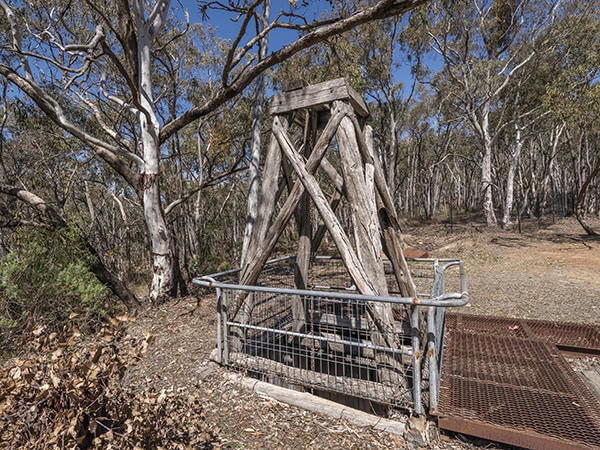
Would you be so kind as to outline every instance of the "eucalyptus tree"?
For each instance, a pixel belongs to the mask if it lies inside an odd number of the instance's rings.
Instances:
[[[85,232],[77,220],[68,221],[68,217],[73,217],[72,210],[77,208],[75,197],[83,184],[80,174],[92,170],[93,161],[82,156],[81,143],[74,138],[66,135],[29,102],[11,101],[5,94],[0,133],[0,196],[0,235],[6,235],[5,230],[12,230],[24,226],[44,229],[49,237],[57,235],[65,237],[67,232],[71,232],[70,243],[78,248],[73,251],[86,256],[86,266],[98,279],[112,290],[122,301],[131,306],[137,301],[136,297],[116,275],[106,267],[96,248],[85,237]],[[43,243],[35,240],[36,233],[20,233],[23,242],[33,236],[37,246]],[[39,285],[30,289],[44,289]],[[74,230],[68,230],[74,224]]]
[[[600,147],[598,143],[600,136],[600,37],[600,2],[596,1],[572,2],[567,14],[561,20],[556,34],[560,37],[560,45],[556,46],[552,59],[554,75],[543,98],[547,107],[552,112],[553,118],[566,127],[564,131],[565,143],[571,155],[573,184],[576,192],[575,215],[588,235],[598,235],[586,219],[589,202],[588,191],[598,179],[600,172]],[[599,209],[597,202],[594,208]]]
[[[501,95],[512,88],[516,78],[547,43],[540,38],[553,23],[560,7],[560,1],[538,2],[507,0],[460,0],[455,2],[434,1],[428,13],[420,11],[411,17],[413,41],[421,51],[432,52],[443,62],[443,68],[427,81],[439,91],[440,97],[451,103],[458,113],[464,117],[480,141],[481,157],[481,190],[483,211],[488,225],[496,225],[497,221],[494,207],[493,150],[501,129],[511,123],[510,114],[507,118],[502,112]],[[493,124],[492,117],[494,112],[499,112],[496,116]]]
[[[159,112],[165,108],[165,95],[158,87],[157,58],[170,59],[177,56],[163,51],[166,44],[186,37],[186,26],[173,30],[170,18],[174,13],[169,0],[96,1],[86,0],[76,2],[0,0],[3,27],[0,33],[0,75],[18,91],[30,97],[47,116],[66,132],[81,140],[89,152],[102,160],[131,186],[140,200],[153,263],[153,275],[150,298],[155,302],[167,298],[173,287],[175,259],[173,237],[166,219],[160,182],[163,151],[165,144],[185,127],[215,111],[240,94],[263,72],[300,51],[361,24],[401,14],[421,4],[425,0],[380,0],[356,6],[331,19],[309,21],[298,9],[297,2],[291,2],[257,34],[251,34],[249,27],[264,0],[227,2],[201,2],[201,10],[208,14],[215,8],[227,9],[237,14],[239,31],[229,45],[217,74],[209,80],[201,76],[195,83],[212,86],[205,98],[194,104],[180,104],[181,109],[165,119]],[[300,34],[296,39],[261,60],[252,53],[262,38],[279,28]],[[199,58],[210,49],[200,48]]]

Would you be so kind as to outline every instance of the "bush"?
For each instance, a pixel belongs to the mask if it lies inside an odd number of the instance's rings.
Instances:
[[[35,325],[45,324],[57,330],[61,329],[71,312],[76,312],[82,316],[82,324],[86,321],[90,325],[98,324],[109,314],[114,312],[114,302],[107,287],[98,281],[90,269],[95,259],[85,248],[81,236],[74,230],[66,228],[52,231],[40,229],[19,229],[11,236],[10,251],[4,258],[0,258],[0,338],[4,338],[4,345],[10,341],[9,337]]]

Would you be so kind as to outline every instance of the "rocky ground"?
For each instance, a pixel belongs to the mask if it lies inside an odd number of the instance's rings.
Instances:
[[[207,419],[219,427],[219,445],[225,448],[400,448],[409,446],[393,435],[359,427],[257,396],[230,381],[223,369],[208,370],[206,363],[215,344],[216,328],[215,300],[213,294],[199,292],[196,297],[183,299],[160,307],[140,311],[137,320],[130,325],[129,332],[133,335],[153,334],[157,339],[146,358],[127,373],[127,382],[131,385],[151,383],[158,388],[200,391],[204,398]],[[432,256],[460,258],[465,261],[471,302],[464,310],[470,313],[541,319],[564,320],[600,324],[600,241],[584,236],[576,220],[566,219],[554,224],[528,224],[521,233],[488,229],[479,225],[434,225],[405,228],[408,245],[428,250]],[[453,435],[434,438],[430,446],[440,448],[474,448],[478,446],[495,447],[488,443]],[[588,361],[576,363],[598,368],[598,359],[588,357]]]

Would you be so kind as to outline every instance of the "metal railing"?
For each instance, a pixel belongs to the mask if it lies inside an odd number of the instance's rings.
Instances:
[[[444,259],[409,259],[413,277],[420,292],[416,298],[400,298],[395,278],[387,266],[390,296],[367,296],[358,294],[341,260],[331,257],[317,257],[311,266],[309,277],[309,290],[294,289],[295,257],[286,257],[269,261],[255,286],[238,285],[239,269],[232,270],[194,279],[195,284],[217,290],[217,358],[220,363],[256,374],[274,382],[285,382],[318,391],[342,394],[386,405],[411,409],[417,414],[423,414],[422,390],[427,386],[429,411],[437,410],[443,341],[445,308],[463,306],[468,302],[463,261]],[[393,322],[384,326],[374,321],[374,309],[392,311]],[[457,293],[446,293],[447,271],[456,267],[460,270],[453,280]],[[423,359],[424,349],[428,355]]]

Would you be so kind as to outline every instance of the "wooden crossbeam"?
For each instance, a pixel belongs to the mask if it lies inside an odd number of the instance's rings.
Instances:
[[[393,266],[399,280],[404,280],[404,291],[411,292],[411,288],[406,288],[406,277],[410,278],[403,255],[399,226],[392,199],[383,175],[383,170],[374,154],[371,135],[364,135],[356,115],[369,115],[364,102],[342,78],[280,94],[273,98],[271,111],[275,116],[272,129],[273,141],[270,148],[279,150],[278,160],[269,169],[269,179],[274,179],[273,168],[283,169],[290,191],[276,218],[271,220],[277,199],[266,194],[267,187],[263,182],[262,189],[272,203],[264,209],[272,215],[263,219],[257,241],[253,244],[253,253],[242,270],[240,283],[248,285],[254,284],[292,215],[296,212],[299,240],[295,274],[296,286],[301,289],[308,289],[308,270],[312,251],[319,244],[326,227],[329,232],[351,277],[359,291],[365,295],[388,295],[387,284],[381,255],[383,249],[390,254]],[[377,302],[368,302],[367,310],[372,342],[382,346],[393,347],[397,344],[387,334],[393,327],[393,313],[390,305]],[[327,161],[321,166],[333,181],[336,189],[332,198],[327,200],[315,176],[331,140],[336,135],[342,170],[342,176]],[[288,121],[283,115],[305,108],[304,138],[299,152],[288,135]],[[396,383],[401,383],[398,370],[402,364],[392,356],[377,351],[378,372],[381,378]],[[354,247],[333,210],[345,195],[352,213],[355,246]],[[302,298],[292,299],[293,331],[300,331],[307,321]],[[253,307],[252,296],[244,296],[233,316],[245,324]],[[310,199],[315,206],[324,224],[311,242]],[[330,105],[331,112],[330,118],[313,149],[319,114],[326,105]],[[384,205],[382,218],[378,216],[378,201]],[[292,171],[297,176],[292,188]],[[303,121],[293,121],[300,126]]]
[[[369,114],[367,106],[362,97],[348,84],[344,78],[339,78],[333,80],[278,94],[272,97],[270,112],[274,115],[281,114],[301,109],[309,108],[313,108],[331,103],[337,100],[344,100],[350,103],[358,115],[366,118]]]
[[[305,188],[300,181],[296,181],[284,204],[281,208],[277,216],[268,229],[264,238],[255,246],[256,250],[247,265],[243,268],[240,280],[242,284],[251,285],[255,284],[261,271],[272,252],[278,240],[290,219]],[[343,108],[339,108],[334,107],[332,113],[330,120],[321,134],[309,158],[306,162],[306,170],[310,173],[315,173],[328,147],[331,140],[335,134],[341,119],[345,116],[346,112]],[[274,122],[278,120],[276,117]]]
[[[283,152],[292,165],[300,180],[310,195],[320,215],[328,229],[352,278],[355,282],[359,291],[365,295],[377,295],[376,290],[367,275],[358,257],[352,248],[351,244],[334,212],[331,209],[313,174],[308,171],[304,163],[283,129],[275,119],[274,123],[273,132]],[[338,107],[343,108],[343,103]]]

